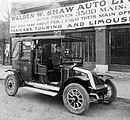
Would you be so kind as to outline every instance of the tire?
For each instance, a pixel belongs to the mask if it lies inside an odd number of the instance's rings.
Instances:
[[[78,114],[78,115],[84,113],[89,107],[89,105],[90,101],[89,96],[85,88],[79,84],[77,83],[72,83],[68,85],[67,85],[64,90],[63,93],[63,97],[62,95],[63,99],[63,102],[65,106],[71,113]]]
[[[115,101],[115,100],[117,96],[117,91],[116,87],[112,81],[108,79],[105,81],[105,83],[108,87],[107,95],[105,96],[104,101],[108,103],[109,104],[110,104]]]
[[[14,74],[10,74],[6,77],[5,82],[4,86],[5,84],[5,89],[6,93],[10,96],[15,96],[18,91],[19,83],[17,78]]]

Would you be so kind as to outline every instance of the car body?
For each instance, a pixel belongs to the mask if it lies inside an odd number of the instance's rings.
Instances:
[[[5,89],[8,95],[13,96],[17,93],[19,87],[23,87],[29,90],[40,93],[48,95],[53,96],[61,95],[63,99],[64,104],[68,110],[72,113],[77,114],[81,114],[89,108],[89,104],[96,101],[103,102],[111,103],[115,100],[117,93],[116,87],[110,79],[111,77],[103,79],[104,75],[100,75],[93,71],[83,67],[83,58],[79,56],[74,56],[72,50],[67,47],[69,45],[75,44],[79,42],[84,42],[84,40],[80,38],[74,38],[60,35],[58,36],[44,36],[26,37],[18,38],[14,39],[12,61],[12,69],[6,71],[11,71],[12,73],[7,76],[5,82]],[[61,48],[59,52],[57,52],[57,46],[60,46]]]

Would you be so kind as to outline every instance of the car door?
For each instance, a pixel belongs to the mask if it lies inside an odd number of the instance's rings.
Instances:
[[[30,40],[23,40],[21,43],[21,48],[20,52],[21,50],[20,57],[20,72],[21,76],[24,80],[28,81],[32,79],[32,69],[31,54],[31,45],[32,41]]]

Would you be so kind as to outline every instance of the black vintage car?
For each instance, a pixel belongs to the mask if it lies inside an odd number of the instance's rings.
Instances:
[[[112,81],[110,80],[111,76],[107,77],[106,76],[104,80],[104,75],[98,74],[93,71],[87,69],[83,67],[83,58],[79,56],[74,55],[73,52],[75,50],[69,48],[68,46],[82,42],[84,42],[84,40],[80,38],[75,38],[63,36],[41,36],[29,37],[15,38],[13,39],[12,50],[13,51],[12,58],[12,69],[7,70],[11,72],[6,78],[5,83],[5,87],[6,93],[10,96],[14,96],[17,92],[19,87],[23,87],[29,90],[40,93],[48,95],[53,96],[61,95],[65,106],[71,113],[77,114],[81,114],[89,108],[89,104],[94,101],[105,102],[109,104],[113,102],[116,98],[117,92],[116,88]]]

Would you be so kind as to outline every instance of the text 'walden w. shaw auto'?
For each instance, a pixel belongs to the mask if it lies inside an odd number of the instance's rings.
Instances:
[[[12,74],[7,75],[5,82],[5,90],[9,96],[14,96],[17,92],[19,87],[23,87],[29,90],[48,95],[52,96],[61,95],[65,106],[69,111],[75,114],[81,114],[86,111],[89,107],[89,103],[96,101],[102,102],[111,103],[115,100],[117,94],[116,87],[110,79],[111,77],[106,77],[105,81],[103,75],[99,75],[87,69],[83,68],[83,58],[79,57],[74,57],[74,53],[73,55],[71,50],[67,46],[84,41],[83,39],[61,36],[59,36],[44,36],[30,37],[26,37],[14,39],[15,41],[13,49],[12,62],[12,69],[7,71],[12,71]]]

